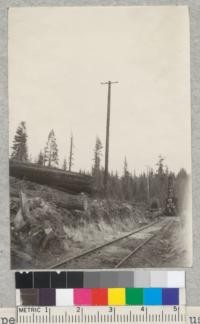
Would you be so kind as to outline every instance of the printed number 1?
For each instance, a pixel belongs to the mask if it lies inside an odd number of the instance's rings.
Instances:
[[[189,317],[190,324],[200,324],[200,317]]]

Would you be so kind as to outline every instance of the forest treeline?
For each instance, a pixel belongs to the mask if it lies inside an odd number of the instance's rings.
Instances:
[[[125,201],[154,203],[163,208],[165,205],[168,190],[169,178],[173,181],[174,190],[177,200],[178,209],[182,210],[186,208],[189,180],[189,176],[184,168],[180,169],[177,174],[169,170],[165,163],[165,159],[159,155],[157,163],[155,161],[155,168],[148,167],[146,172],[137,175],[135,171],[129,170],[127,159],[124,156],[123,167],[123,172],[120,176],[117,171],[115,173],[110,172],[108,176],[108,186],[107,195],[111,198]],[[55,167],[59,168],[59,153],[54,130],[50,130],[45,147],[38,152],[38,156],[33,162],[28,153],[28,146],[27,141],[28,137],[26,128],[26,124],[23,120],[18,127],[15,134],[10,158],[16,160],[26,162],[31,162],[42,166]],[[92,175],[94,178],[96,195],[103,198],[104,194],[104,169],[102,165],[103,147],[102,143],[99,137],[96,137],[93,153],[93,158],[91,162],[91,170],[89,171],[79,170],[79,173]],[[61,164],[64,171],[72,171],[74,163],[74,141],[73,134],[71,134],[70,139],[69,155],[65,157]]]

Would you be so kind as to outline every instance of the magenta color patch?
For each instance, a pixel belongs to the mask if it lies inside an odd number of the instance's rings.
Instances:
[[[74,288],[74,305],[78,305],[79,306],[83,305],[88,306],[92,305],[92,298],[91,289],[80,288],[76,288],[75,290]]]

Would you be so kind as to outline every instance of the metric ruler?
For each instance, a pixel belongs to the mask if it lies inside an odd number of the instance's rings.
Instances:
[[[25,307],[21,306],[17,308],[17,323],[24,324],[62,324],[74,324],[78,323],[83,324],[97,323],[102,324],[115,324],[146,323],[150,324],[161,323],[174,324],[172,323],[181,324],[186,324],[186,307],[182,306],[142,306],[112,306],[102,307],[100,306],[96,307],[92,306],[74,307]]]
[[[116,319],[114,323],[114,313],[110,319],[112,324],[117,323],[134,323],[132,320],[133,318],[133,312],[135,315],[135,323],[141,323],[139,324],[152,323],[156,323],[160,324],[164,323],[177,324],[181,323],[188,324],[200,324],[200,307],[190,306],[186,306],[185,309],[180,307],[176,309],[163,307],[147,307],[147,322],[145,319],[146,313],[143,320],[143,315],[145,315],[140,312],[146,312],[146,308],[143,310],[141,310],[136,306],[130,307],[125,306],[126,310],[118,307],[112,307],[112,310],[107,308],[102,308],[98,307],[98,309],[93,307],[93,314],[88,308],[72,309],[68,307],[64,308],[54,307],[50,309],[45,307],[34,307],[34,309],[31,307],[5,308],[0,308],[0,324],[21,324],[36,323],[47,324],[61,323],[74,323],[72,324],[81,323],[79,321],[82,317],[74,316],[76,312],[77,313],[83,312],[83,324],[84,323],[94,323],[98,324],[97,320],[98,318],[97,311],[99,311],[99,315],[104,320],[105,315],[105,324],[110,322],[106,322],[108,313],[115,312]],[[65,316],[67,316],[70,315],[69,321],[65,322]],[[88,322],[88,315],[93,315],[93,317],[89,317],[90,322]],[[162,310],[163,312],[163,321],[158,321],[160,319],[162,320]],[[33,322],[33,312],[35,317]],[[174,312],[176,312],[176,318],[174,313]],[[126,318],[128,314],[130,317]],[[87,318],[84,318],[84,314]],[[54,322],[51,321],[54,319]]]

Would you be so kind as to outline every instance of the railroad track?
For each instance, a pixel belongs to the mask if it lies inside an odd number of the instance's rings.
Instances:
[[[114,268],[119,268],[127,262],[125,261],[127,261],[139,250],[143,247],[150,241],[156,237],[158,235],[159,231],[157,232],[152,235],[147,239],[142,242],[142,243],[137,246],[136,247],[136,248],[123,258],[116,264]],[[170,227],[173,222],[174,221],[169,220],[160,230],[165,230],[169,227]]]
[[[122,267],[122,265],[138,251],[144,246],[151,240],[157,236],[161,229],[163,231],[166,227],[170,226],[172,222],[171,220],[167,220],[163,218],[149,224],[141,227],[129,233],[111,241],[105,243],[75,256],[65,259],[54,265],[50,267],[52,269],[64,267],[68,264],[74,261],[78,261],[85,257],[93,255],[107,247],[113,246],[117,243],[126,239],[134,239],[134,235],[138,233],[144,233],[145,235],[145,231],[148,231],[152,226],[152,228],[158,225],[160,225],[156,231],[146,239],[143,240],[133,248],[133,250],[124,257],[113,266],[113,268],[117,268]],[[130,237],[132,236],[133,238]]]

